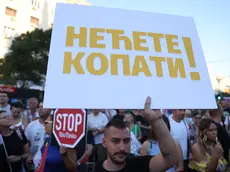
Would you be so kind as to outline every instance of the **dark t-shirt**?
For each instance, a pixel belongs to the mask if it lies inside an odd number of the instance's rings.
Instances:
[[[24,145],[28,142],[25,135],[22,132],[21,135],[21,139],[20,137],[15,130],[10,136],[2,136],[2,137],[4,141],[5,145],[8,155],[9,156],[13,155],[15,156],[19,156],[23,155],[24,151]],[[1,148],[0,154],[1,152],[0,159],[0,171],[8,172],[10,171],[8,162],[7,162],[5,153],[3,145],[1,145],[0,150]],[[18,172],[21,170],[22,166],[22,161],[11,164],[12,172]]]
[[[224,157],[227,161],[229,160],[229,156],[230,142],[230,138],[225,128],[220,124],[216,123],[217,129],[217,135],[218,139],[224,150]]]
[[[126,165],[122,170],[116,171],[113,172],[150,172],[149,165],[149,163],[152,157],[150,156],[142,156],[138,157],[133,157],[127,158],[126,163]],[[102,167],[102,164],[96,164],[96,167],[95,172],[110,172],[106,170]]]

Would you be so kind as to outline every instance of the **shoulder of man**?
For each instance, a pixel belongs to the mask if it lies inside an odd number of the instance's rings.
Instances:
[[[217,130],[220,131],[225,130],[225,129],[220,123],[216,123],[215,121],[216,127],[217,125]]]
[[[30,122],[27,126],[25,130],[25,133],[30,132],[34,132],[32,131],[37,130],[38,127],[35,126],[39,125],[38,118],[37,120]]]
[[[217,127],[217,130],[218,134],[217,134],[219,139],[221,140],[219,141],[224,140],[226,140],[223,142],[229,142],[226,144],[230,144],[230,138],[226,130],[221,124],[217,123],[215,123]]]
[[[99,112],[99,115],[103,116],[107,118],[107,115],[105,113],[101,112]]]

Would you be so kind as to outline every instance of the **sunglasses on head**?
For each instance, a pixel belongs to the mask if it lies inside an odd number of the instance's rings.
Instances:
[[[45,123],[46,124],[52,124],[54,122],[46,120]]]

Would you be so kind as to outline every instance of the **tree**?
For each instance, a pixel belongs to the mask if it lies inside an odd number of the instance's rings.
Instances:
[[[0,85],[3,77],[3,63],[4,59],[1,58],[0,61]]]
[[[3,75],[3,79],[4,83],[11,85],[27,88],[34,84],[36,85],[40,85],[44,83],[47,68],[49,48],[50,44],[52,30],[51,29],[44,31],[41,29],[35,29],[34,31],[25,33],[17,37],[13,40],[8,52],[2,62],[2,65],[0,65],[1,70],[0,71]]]

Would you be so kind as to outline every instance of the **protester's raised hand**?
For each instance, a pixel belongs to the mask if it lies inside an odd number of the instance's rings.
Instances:
[[[147,97],[144,108],[144,112],[143,115],[150,123],[150,121],[153,122],[161,118],[162,116],[160,112],[160,110],[152,110],[151,107],[151,98],[149,97]]]
[[[62,155],[66,155],[68,151],[68,148],[63,145],[60,145],[60,154]]]

